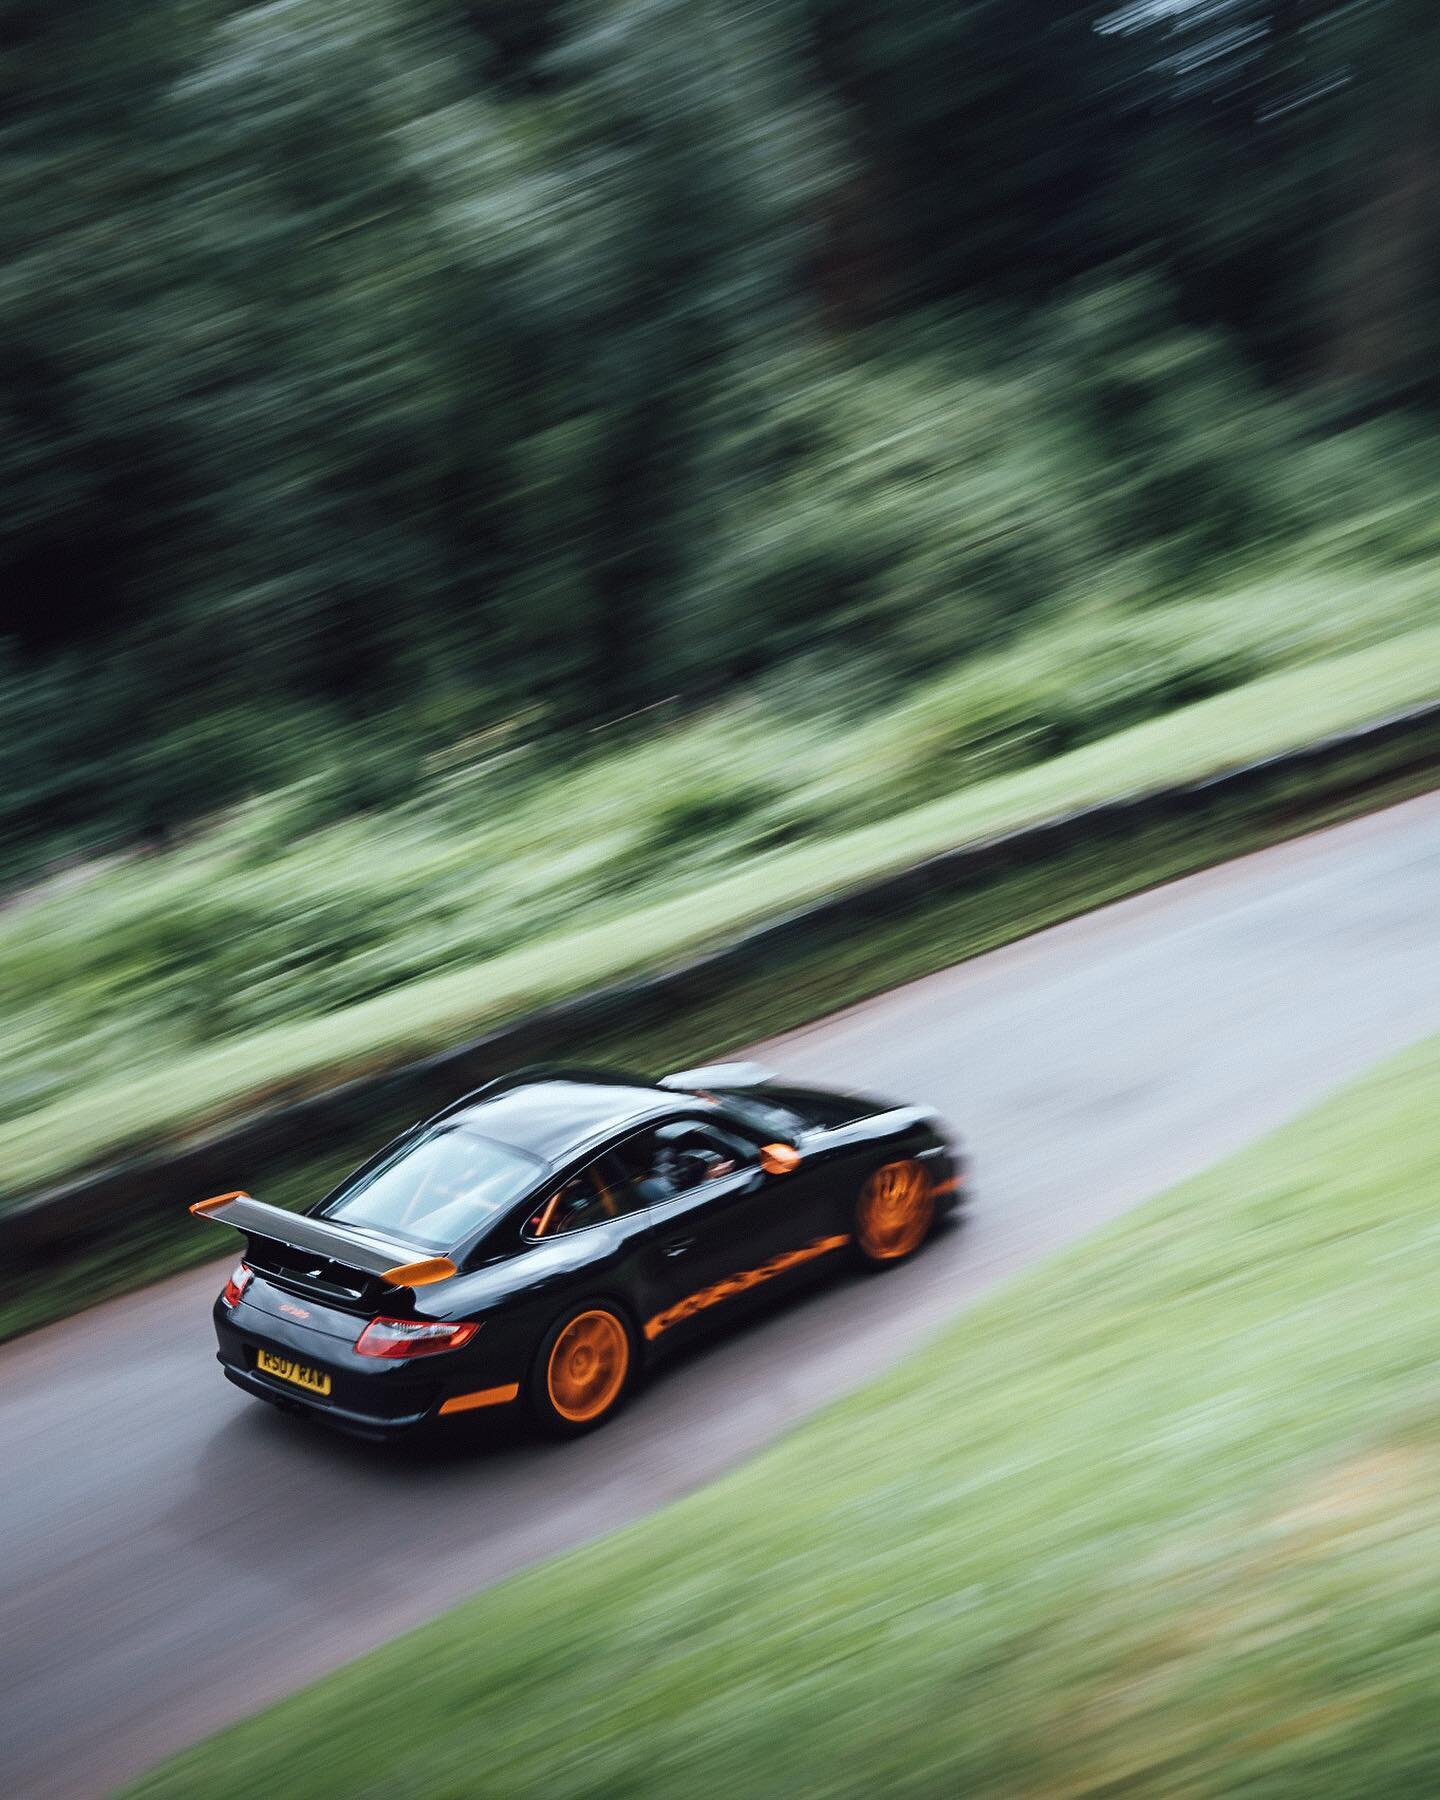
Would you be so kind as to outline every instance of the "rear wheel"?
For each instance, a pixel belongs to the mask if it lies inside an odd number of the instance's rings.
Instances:
[[[607,1303],[593,1301],[566,1314],[547,1333],[538,1352],[529,1388],[530,1408],[544,1428],[557,1435],[572,1435],[598,1426],[618,1407],[628,1386],[634,1360],[631,1330],[622,1316]]]
[[[884,1266],[912,1255],[922,1245],[933,1223],[935,1208],[933,1187],[929,1175],[918,1161],[906,1159],[883,1165],[868,1177],[857,1199],[854,1217],[854,1243],[861,1261],[871,1266]]]

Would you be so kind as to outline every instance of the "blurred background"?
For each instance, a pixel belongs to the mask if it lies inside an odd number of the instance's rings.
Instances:
[[[752,857],[845,832],[1280,670],[1393,637],[1432,618],[1440,475],[1431,426],[1440,364],[1440,13],[1422,0],[1153,0],[1117,8],[1052,0],[280,0],[8,1],[0,15],[0,412],[0,974],[10,1052],[0,1123],[246,1034],[307,1021],[695,885]]]

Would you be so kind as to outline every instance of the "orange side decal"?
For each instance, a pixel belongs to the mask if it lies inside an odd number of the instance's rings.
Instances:
[[[815,1240],[798,1249],[780,1254],[757,1268],[738,1272],[722,1281],[688,1296],[650,1319],[644,1326],[645,1338],[652,1340],[671,1327],[696,1314],[776,1277],[796,1266],[843,1247],[850,1242],[848,1233]]]
[[[438,1410],[441,1415],[452,1414],[508,1403],[516,1399],[519,1391],[518,1384],[507,1384],[452,1397],[443,1402]]]

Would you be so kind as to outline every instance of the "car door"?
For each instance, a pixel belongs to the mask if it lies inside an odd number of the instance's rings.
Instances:
[[[636,1134],[615,1152],[624,1172],[647,1206],[646,1250],[639,1261],[645,1336],[649,1341],[686,1335],[701,1322],[729,1310],[757,1289],[780,1279],[806,1258],[807,1222],[790,1203],[799,1197],[798,1177],[769,1175],[761,1166],[759,1145],[708,1120],[686,1118]]]

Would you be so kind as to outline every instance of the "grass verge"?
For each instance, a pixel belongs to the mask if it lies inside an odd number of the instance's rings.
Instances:
[[[1377,1070],[1306,1118],[1003,1290],[921,1356],[825,1414],[740,1472],[639,1527],[513,1580],[152,1774],[134,1793],[292,1796],[563,1796],[1080,1794],[1417,1795],[1440,1790],[1440,1746],[1433,1729],[1440,1634],[1440,1384],[1433,1327],[1440,1249],[1433,1199],[1440,1176],[1440,1039]]]
[[[1291,747],[1434,694],[1440,662],[1440,629],[1433,628],[1258,680],[1024,770],[973,783],[928,804],[896,809],[876,822],[782,849],[735,851],[722,863],[659,874],[650,886],[668,897],[646,902],[633,892],[610,896],[593,914],[491,956],[389,987],[368,1000],[162,1053],[121,1004],[101,1037],[108,1060],[84,1078],[78,1062],[67,1066],[63,1098],[23,1108],[0,1124],[0,1164],[13,1197],[129,1149],[154,1146],[255,1109],[269,1099],[327,1088],[354,1074],[408,1060],[558,998],[681,958],[772,915],[953,846],[1137,788],[1197,777]],[[30,912],[13,927],[34,950],[22,967],[44,1002],[55,1057],[65,1064],[53,1014],[85,939],[105,943],[102,896],[82,891],[57,904],[70,923],[48,952],[44,918]],[[156,958],[195,962],[197,984],[213,997],[225,975],[204,962],[205,946],[246,935],[237,922],[198,914],[190,921],[201,934],[192,945],[178,901],[175,916],[150,919],[138,937],[127,926],[102,956],[109,979]],[[167,989],[169,1014],[184,1015],[192,1002]],[[225,868],[218,863],[203,885],[225,892]]]

